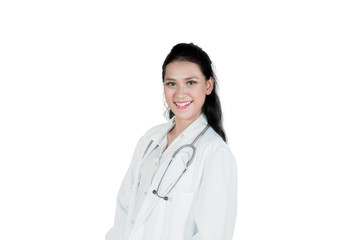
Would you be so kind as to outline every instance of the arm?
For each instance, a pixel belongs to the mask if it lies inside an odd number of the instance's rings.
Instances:
[[[205,159],[203,175],[201,181],[197,198],[195,205],[195,212],[194,216],[198,231],[192,240],[231,240],[235,225],[237,206],[237,172],[235,159],[228,148],[224,146],[221,146],[211,153],[207,155],[207,159]]]
[[[127,217],[128,213],[129,203],[130,196],[132,188],[136,175],[136,168],[137,164],[140,159],[141,147],[141,139],[140,139],[135,149],[131,162],[130,166],[128,169],[120,187],[117,197],[116,204],[116,208],[114,224],[112,228],[108,231],[105,237],[106,240],[122,240],[124,236]]]

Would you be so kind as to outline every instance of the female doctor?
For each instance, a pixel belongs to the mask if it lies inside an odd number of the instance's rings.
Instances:
[[[226,138],[222,125],[222,112],[216,89],[217,84],[209,56],[199,47],[191,43],[187,44],[182,43],[174,46],[164,61],[162,68],[162,77],[166,102],[169,108],[169,122],[152,128],[138,141],[131,163],[120,188],[117,198],[114,226],[106,233],[106,240],[228,240],[232,238],[236,218],[237,204],[237,177],[236,162],[226,142]]]

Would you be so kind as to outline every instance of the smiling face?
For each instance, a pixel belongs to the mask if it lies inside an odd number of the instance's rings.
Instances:
[[[208,79],[207,81],[198,64],[186,61],[174,61],[167,64],[164,79],[164,93],[166,101],[171,110],[175,115],[177,121],[185,121],[191,123],[199,117],[202,112],[202,107],[205,101],[206,95],[210,94],[213,88],[213,78]]]

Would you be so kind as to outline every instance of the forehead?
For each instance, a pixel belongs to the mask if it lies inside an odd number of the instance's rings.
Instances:
[[[184,61],[175,61],[170,63],[166,66],[165,73],[165,79],[180,79],[192,77],[203,78],[201,77],[205,78],[198,64],[192,62]]]

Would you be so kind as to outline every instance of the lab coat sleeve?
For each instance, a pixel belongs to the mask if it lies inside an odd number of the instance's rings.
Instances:
[[[221,147],[209,152],[205,160],[202,178],[200,184],[194,211],[194,217],[198,232],[193,236],[192,240],[231,240],[232,238],[235,225],[237,209],[237,169],[235,159],[227,146],[221,146]]]
[[[142,150],[142,139],[140,139],[135,149],[131,162],[130,166],[128,169],[120,187],[117,197],[116,204],[116,208],[114,224],[112,228],[108,231],[105,237],[105,240],[123,240],[125,231],[127,217],[128,213],[130,196],[133,184],[134,184],[136,171],[135,173],[137,164],[140,158],[140,153]]]

